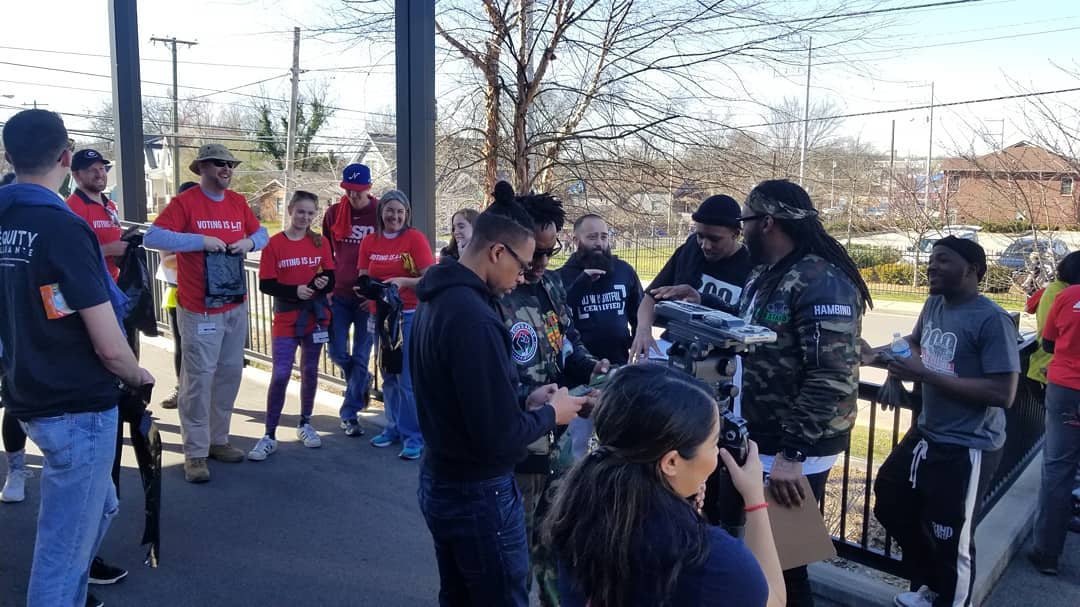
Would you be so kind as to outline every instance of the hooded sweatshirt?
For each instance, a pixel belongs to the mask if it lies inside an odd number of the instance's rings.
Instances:
[[[0,188],[0,373],[3,377],[3,399],[9,413],[22,420],[73,413],[104,411],[116,406],[119,396],[118,379],[105,368],[95,351],[79,311],[111,301],[115,310],[122,309],[126,298],[119,292],[107,271],[98,241],[88,224],[69,209],[55,192],[35,184],[14,184]]]
[[[567,290],[567,304],[572,313],[574,325],[580,333],[582,341],[592,355],[620,365],[626,364],[632,340],[631,330],[636,330],[638,308],[643,296],[642,286],[634,269],[626,262],[613,256],[610,270],[595,280],[585,273],[581,255],[575,254],[557,272]]]
[[[528,444],[555,428],[555,411],[549,404],[527,412],[517,390],[518,372],[512,358],[511,339],[500,312],[497,299],[492,296],[485,283],[470,269],[459,263],[447,263],[431,267],[417,286],[418,305],[408,347],[420,426],[426,443],[423,466],[437,478],[467,481],[488,479],[512,473],[515,465],[525,457]]]

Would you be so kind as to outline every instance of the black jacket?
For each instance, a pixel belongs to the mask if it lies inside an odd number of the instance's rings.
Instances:
[[[650,289],[659,287],[686,284],[701,292],[702,305],[736,314],[740,296],[753,267],[748,250],[743,246],[732,256],[716,261],[711,262],[706,259],[698,244],[696,235],[690,235],[686,242],[680,245],[650,285]]]
[[[476,274],[459,263],[445,263],[431,267],[415,289],[419,300],[409,343],[410,363],[421,430],[425,438],[424,468],[441,479],[481,480],[511,473],[516,463],[526,456],[526,446],[555,427],[554,409],[547,405],[535,411],[525,411],[516,388],[518,372],[512,358],[510,337],[499,311],[498,302]]]

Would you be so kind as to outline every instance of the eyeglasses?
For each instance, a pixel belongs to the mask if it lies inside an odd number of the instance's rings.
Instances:
[[[219,168],[223,168],[227,166],[230,168],[234,168],[239,164],[236,162],[228,161],[224,160],[214,159],[209,161],[212,162],[214,166]]]
[[[555,256],[563,249],[563,245],[560,240],[556,239],[556,245],[548,249],[535,249],[533,258],[538,259],[542,257],[546,257],[550,258]]]
[[[530,266],[523,261],[520,256],[516,253],[512,247],[504,242],[499,242],[512,257],[518,264],[520,266],[518,276],[523,276],[530,270]]]

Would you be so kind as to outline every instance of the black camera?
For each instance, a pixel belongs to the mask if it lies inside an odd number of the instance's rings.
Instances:
[[[711,524],[720,525],[734,537],[741,537],[745,524],[744,500],[735,488],[729,472],[723,462],[719,462],[717,468],[706,481],[706,500],[702,511]],[[719,440],[719,447],[729,452],[738,467],[745,464],[749,450],[748,442],[749,438],[747,422],[730,411],[722,411],[720,417],[721,428]]]

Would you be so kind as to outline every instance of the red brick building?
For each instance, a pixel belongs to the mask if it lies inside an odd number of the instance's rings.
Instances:
[[[942,179],[939,218],[948,223],[977,224],[987,222],[1031,221],[1035,223],[1056,225],[1080,223],[1080,173],[1077,169],[1080,164],[1029,142],[1019,142],[1004,149],[973,158],[952,158],[944,160],[941,167]]]

